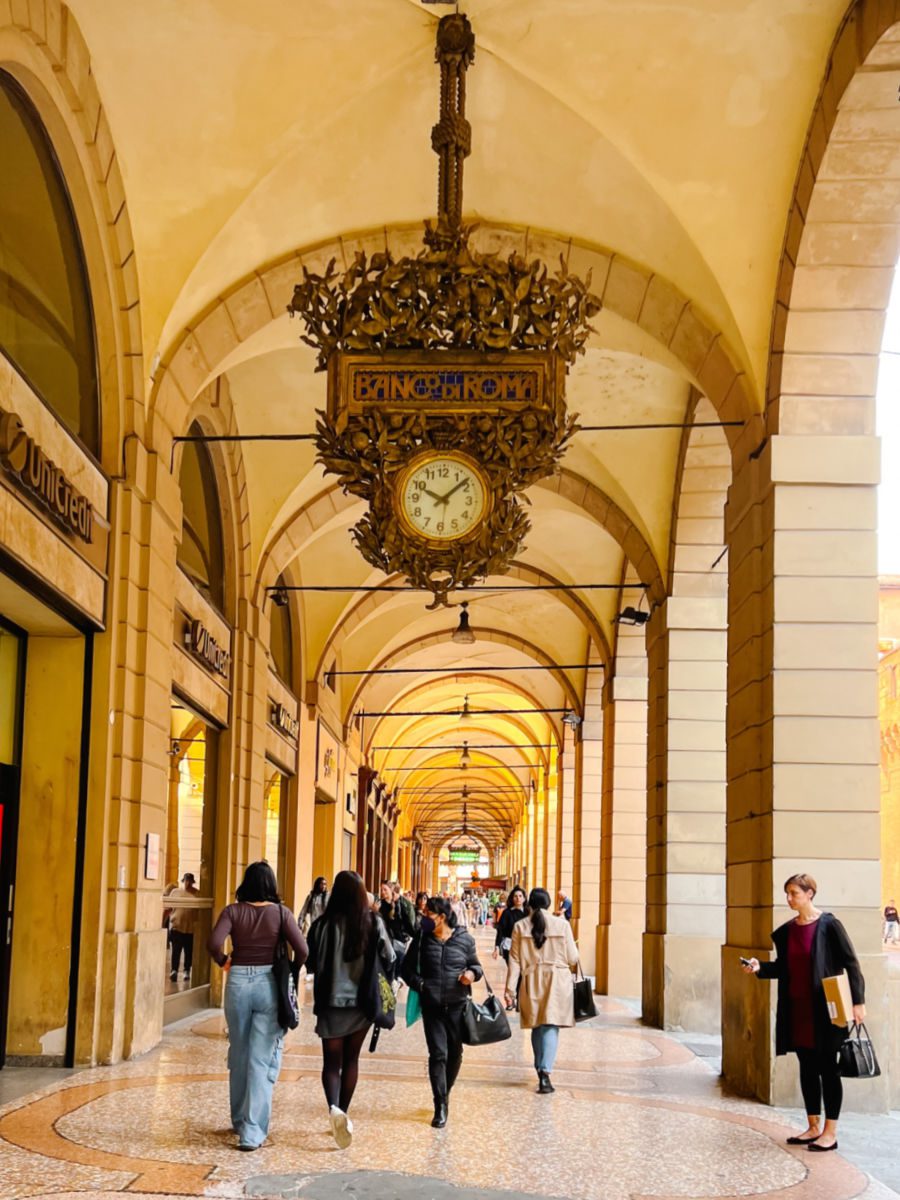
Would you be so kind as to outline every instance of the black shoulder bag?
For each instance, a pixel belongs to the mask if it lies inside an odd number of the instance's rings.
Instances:
[[[845,1078],[874,1078],[881,1074],[875,1051],[864,1024],[857,1024],[853,1022],[849,1035],[839,1049],[839,1074]]]
[[[462,1014],[462,1043],[473,1046],[485,1045],[506,1040],[512,1036],[508,1020],[503,1007],[493,992],[487,979],[483,977],[489,994],[483,1004],[479,1004],[470,996],[466,999]]]
[[[295,958],[290,958],[287,942],[284,936],[284,905],[279,907],[281,918],[278,938],[273,961],[273,975],[276,985],[278,1016],[279,1025],[286,1031],[298,1027],[300,1014],[298,992],[298,984],[300,965]]]
[[[574,1013],[575,1021],[579,1022],[591,1019],[598,1015],[592,992],[591,981],[584,976],[580,961],[577,968],[576,977],[573,981],[574,989]]]
[[[363,977],[360,984],[359,998],[360,1006],[367,1017],[377,1029],[394,1029],[396,1015],[396,999],[389,978],[382,965],[379,950],[380,933],[379,918],[375,916],[372,926]]]

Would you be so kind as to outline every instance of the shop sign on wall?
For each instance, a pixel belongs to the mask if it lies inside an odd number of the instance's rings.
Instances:
[[[54,464],[32,437],[25,432],[21,419],[12,412],[0,412],[0,461],[21,487],[68,533],[91,545],[94,539],[94,510],[89,500],[74,487],[61,469]]]
[[[333,800],[337,800],[338,774],[338,742],[321,722],[318,724],[316,786],[317,792],[323,792]]]
[[[298,741],[300,728],[299,721],[286,706],[279,702],[273,700],[270,705],[270,723],[276,730],[295,743]]]
[[[475,864],[479,862],[481,857],[480,850],[464,846],[455,846],[451,845],[448,849],[450,863],[467,864]]]
[[[160,835],[153,833],[148,833],[146,838],[145,853],[144,876],[146,880],[157,880],[160,876]]]
[[[215,638],[199,619],[190,619],[184,635],[185,644],[191,655],[210,671],[227,679],[230,671],[231,657],[229,651],[221,646]]]

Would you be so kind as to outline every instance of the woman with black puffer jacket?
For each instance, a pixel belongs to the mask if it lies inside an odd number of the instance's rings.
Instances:
[[[462,1014],[473,983],[483,976],[474,940],[467,931],[458,928],[449,901],[441,897],[429,897],[419,931],[402,962],[401,975],[410,988],[420,994],[423,1021],[429,1056],[429,1072],[434,1102],[433,1128],[443,1128],[447,1122],[449,1093],[459,1073],[463,1054],[462,1031]]]

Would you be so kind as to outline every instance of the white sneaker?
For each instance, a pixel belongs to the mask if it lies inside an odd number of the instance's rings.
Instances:
[[[339,1149],[347,1149],[352,1143],[352,1124],[346,1114],[336,1106],[332,1105],[329,1113],[332,1131],[336,1143]]]

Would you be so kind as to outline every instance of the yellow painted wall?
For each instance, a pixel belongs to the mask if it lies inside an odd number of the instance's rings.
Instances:
[[[28,640],[14,927],[7,1050],[10,1056],[63,1055],[68,1004],[80,754],[84,641],[80,638],[32,638]]]

